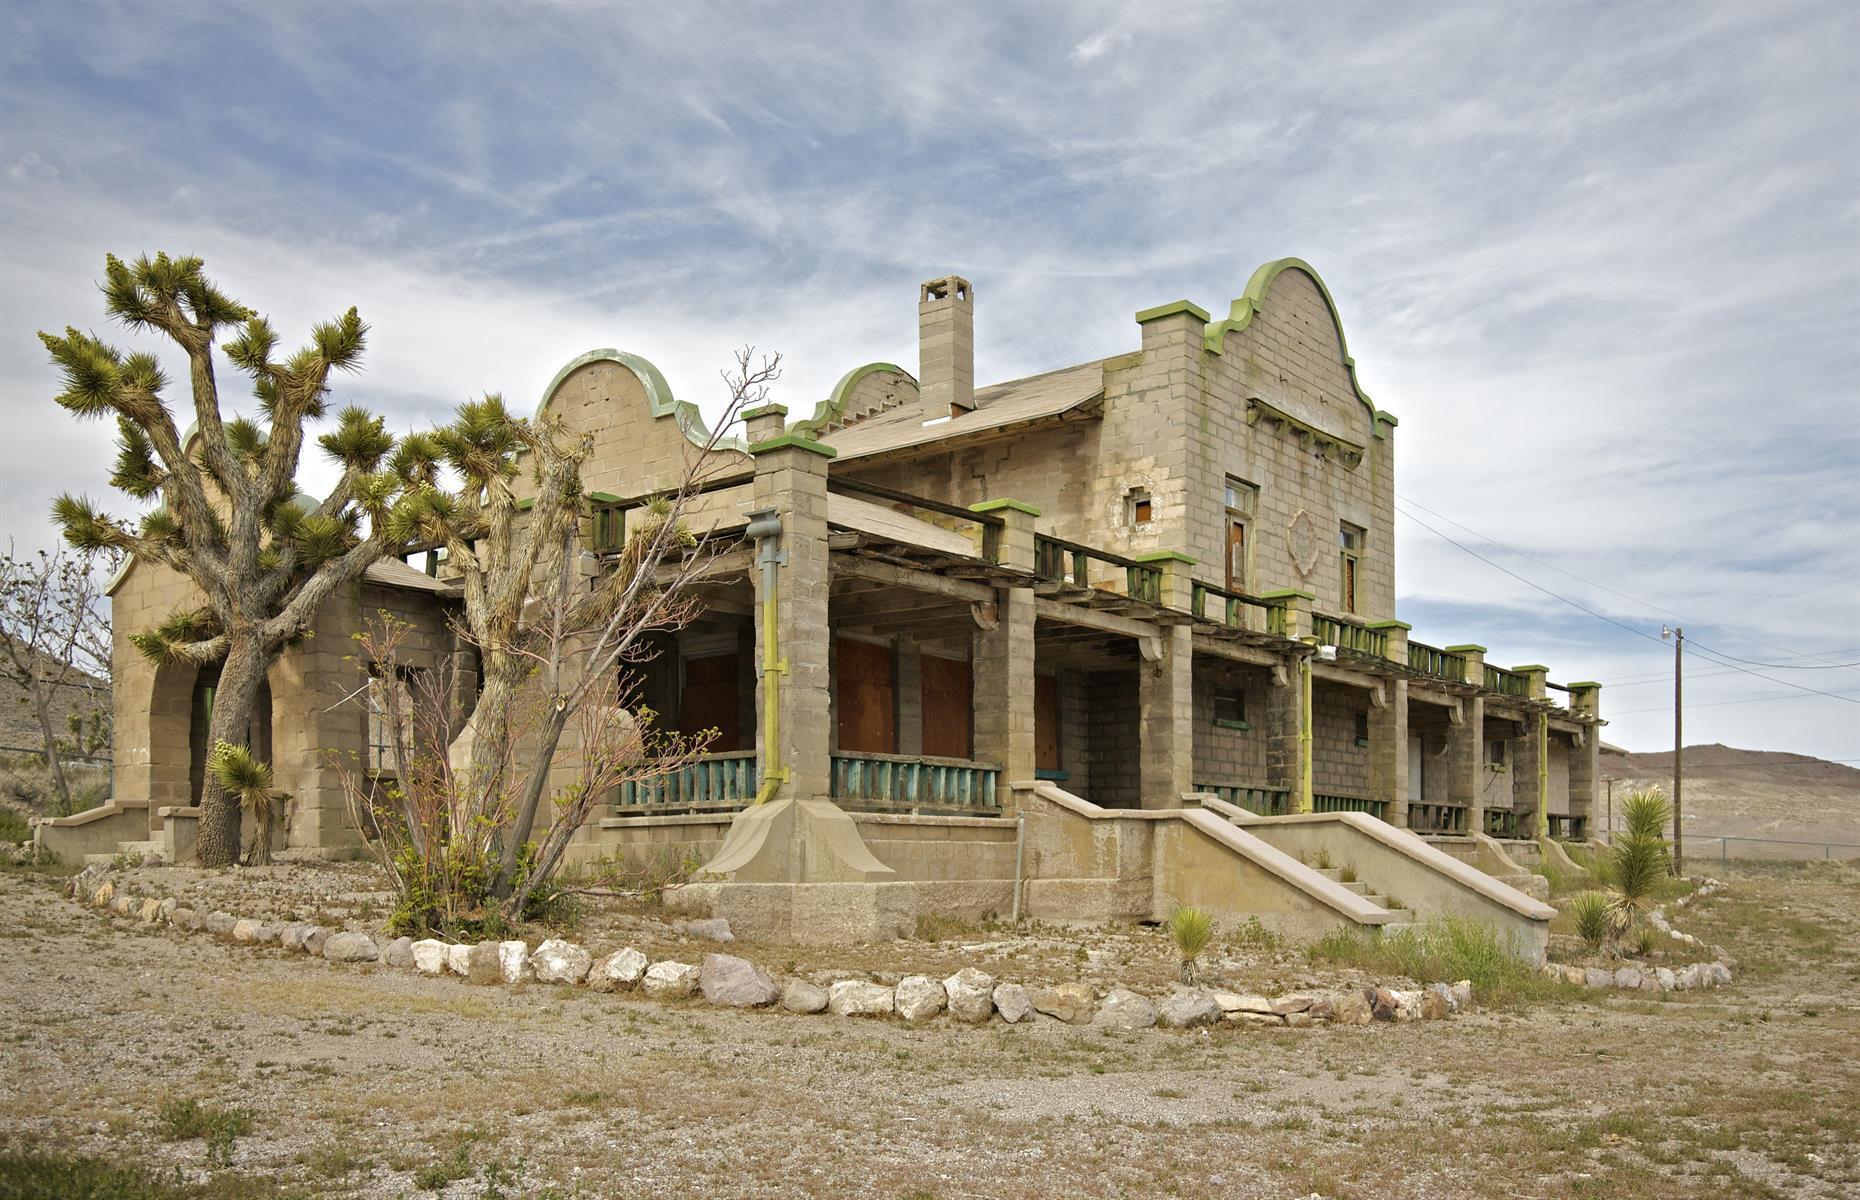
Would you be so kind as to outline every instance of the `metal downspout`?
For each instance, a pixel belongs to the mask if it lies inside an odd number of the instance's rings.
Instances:
[[[1311,658],[1308,654],[1300,657],[1301,704],[1302,708],[1300,735],[1301,781],[1298,812],[1311,813],[1314,807],[1313,766],[1313,715]]]
[[[762,741],[763,748],[761,778],[753,804],[765,804],[790,773],[779,757],[780,682],[789,665],[779,657],[778,614],[778,569],[787,559],[780,547],[781,521],[775,509],[760,509],[749,513],[749,524],[744,532],[758,543],[757,561],[762,571],[762,607],[763,655],[757,670],[763,685]]]

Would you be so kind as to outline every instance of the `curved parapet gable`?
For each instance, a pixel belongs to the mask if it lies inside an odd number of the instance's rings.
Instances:
[[[1274,282],[1283,271],[1294,269],[1306,275],[1316,287],[1325,302],[1334,325],[1342,362],[1355,396],[1368,412],[1371,425],[1380,437],[1380,424],[1393,426],[1399,423],[1392,414],[1378,410],[1359,382],[1353,357],[1349,353],[1342,322],[1330,290],[1315,269],[1302,259],[1289,257],[1262,264],[1251,276],[1241,296],[1232,301],[1228,318],[1207,326],[1204,333],[1204,348],[1217,355],[1223,352],[1226,334],[1244,331],[1265,304]]]
[[[696,405],[676,399],[666,379],[656,366],[642,357],[615,349],[601,348],[582,354],[560,369],[545,389],[537,410],[538,417],[548,409],[562,383],[577,370],[592,363],[611,362],[626,368],[637,378],[646,396],[652,418],[672,416],[687,440],[701,448],[710,442],[711,434]],[[714,449],[747,452],[747,445],[740,435],[717,439]]]
[[[917,379],[903,368],[889,362],[871,362],[854,368],[840,378],[827,399],[817,404],[812,416],[792,426],[789,432],[805,436],[814,436],[847,419],[849,405],[862,384],[875,375],[894,374],[908,381],[915,390],[918,385]]]

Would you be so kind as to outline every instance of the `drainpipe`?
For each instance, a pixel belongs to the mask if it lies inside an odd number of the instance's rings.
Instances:
[[[1544,714],[1538,713],[1539,731],[1538,764],[1538,801],[1537,805],[1538,819],[1538,836],[1547,837],[1549,832],[1547,806],[1548,771],[1547,766],[1548,720]]]
[[[757,563],[762,573],[762,606],[763,654],[757,670],[763,686],[762,742],[763,746],[762,778],[753,803],[765,804],[790,773],[779,757],[780,679],[787,673],[788,664],[779,657],[778,620],[778,568],[786,562],[786,556],[779,546],[783,523],[774,508],[751,511],[745,534],[757,542]]]
[[[1016,816],[1016,840],[1014,888],[1012,910],[1012,924],[1017,930],[1020,924],[1024,873],[1024,837],[1025,815],[1023,811]]]
[[[1313,717],[1311,657],[1307,654],[1299,656],[1302,713],[1300,735],[1301,782],[1298,812],[1311,813],[1314,807],[1313,768]]]

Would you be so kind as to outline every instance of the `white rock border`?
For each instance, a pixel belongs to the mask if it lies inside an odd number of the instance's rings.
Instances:
[[[218,912],[203,915],[180,900],[120,895],[105,864],[87,868],[67,884],[65,895],[80,904],[147,925],[165,924],[183,932],[204,932],[253,948],[274,946],[335,962],[442,977],[451,974],[475,986],[540,984],[632,993],[671,1002],[703,997],[713,1006],[887,1018],[915,1025],[935,1020],[954,1025],[1031,1024],[1043,1010],[1037,995],[1049,988],[1000,980],[969,966],[942,980],[914,974],[891,986],[865,979],[842,979],[823,987],[802,979],[777,980],[755,964],[728,954],[706,954],[703,967],[671,960],[652,961],[632,946],[600,955],[556,937],[532,947],[514,940],[459,944],[437,939],[382,939],[364,930],[334,930],[299,922],[270,922]],[[1299,993],[1272,998],[1201,987],[1183,987],[1158,1000],[1115,986],[1101,997],[1085,983],[1064,985],[1092,998],[1064,1019],[1078,1025],[1194,1030],[1217,1024],[1294,1028],[1443,1019],[1468,1009],[1473,1001],[1470,981],[1405,990],[1370,987]],[[705,972],[731,976],[736,986],[702,988]],[[743,981],[768,981],[768,987],[743,986]]]

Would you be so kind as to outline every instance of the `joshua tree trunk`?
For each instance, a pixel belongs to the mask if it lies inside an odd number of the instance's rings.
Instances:
[[[208,734],[208,749],[222,741],[239,746],[249,746],[251,724],[270,657],[248,639],[235,637],[221,668]],[[209,770],[203,781],[200,819],[196,847],[197,859],[202,866],[228,866],[237,861],[241,842],[241,806],[239,798],[227,792]]]

